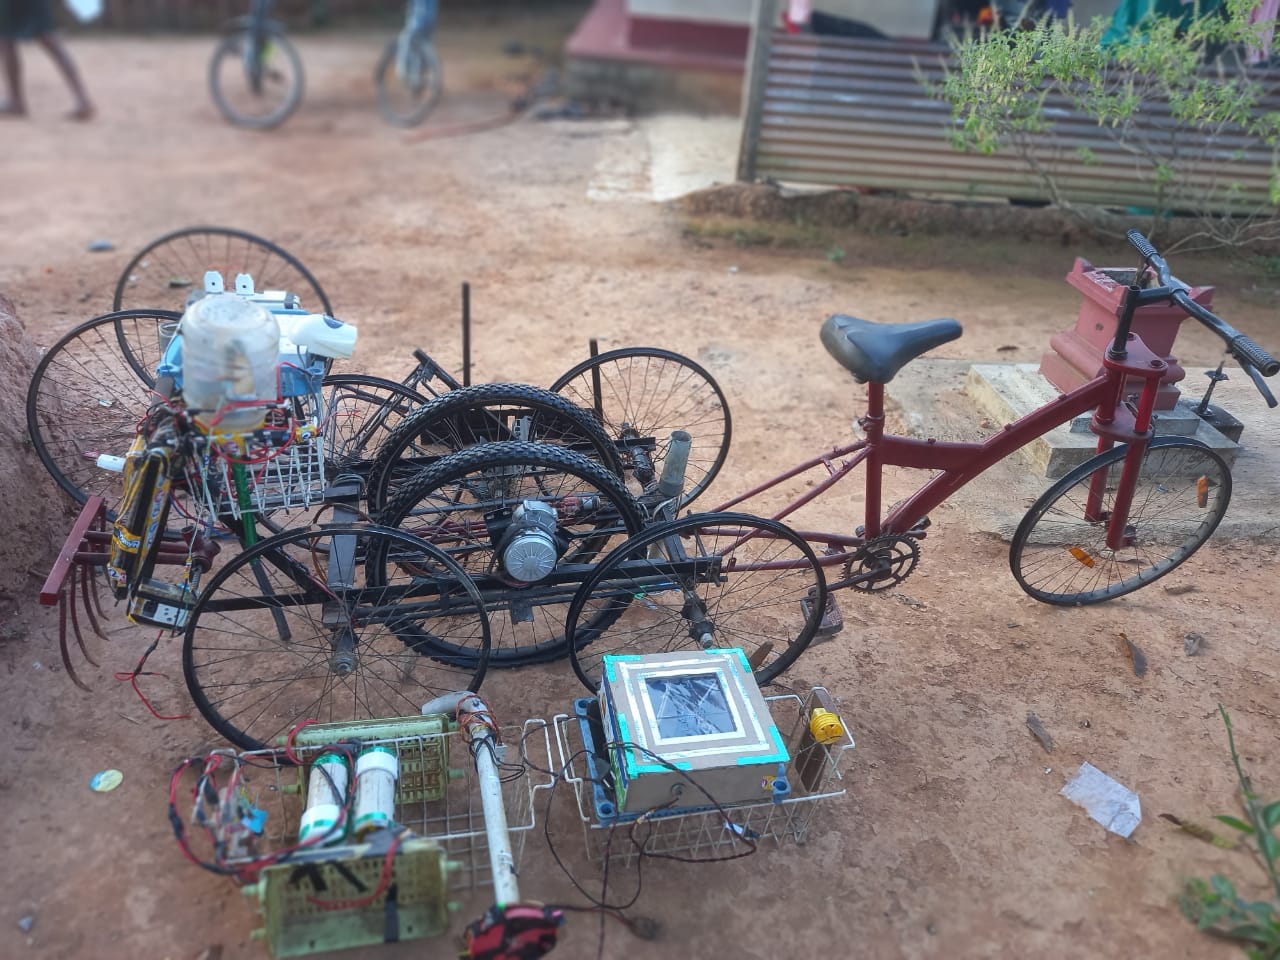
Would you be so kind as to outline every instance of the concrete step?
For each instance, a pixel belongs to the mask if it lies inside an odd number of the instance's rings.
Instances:
[[[1018,419],[1057,397],[1060,392],[1039,373],[1036,364],[981,363],[970,366],[965,383],[967,392],[980,412],[997,427]],[[1067,424],[1055,428],[1021,449],[1020,455],[1042,478],[1057,479],[1096,453],[1097,437],[1088,430],[1090,415],[1084,415]],[[1218,452],[1229,465],[1233,464],[1240,447],[1194,414],[1192,401],[1181,399],[1175,409],[1158,414],[1155,423],[1156,435],[1177,435],[1194,437]]]
[[[1245,537],[1280,542],[1280,522],[1274,519],[1280,498],[1280,410],[1268,410],[1245,374],[1232,368],[1230,380],[1218,386],[1213,399],[1243,423],[1242,446],[1232,455],[1233,494],[1230,507],[1214,538]],[[895,428],[911,436],[970,442],[979,441],[1013,418],[1011,407],[1006,414],[981,412],[968,384],[973,361],[924,357],[910,362],[887,387],[887,397]],[[1051,483],[1015,455],[1003,460],[957,492],[935,513],[932,535],[947,536],[962,516],[959,526],[1009,539],[1024,513]],[[903,471],[899,493],[909,493],[920,481],[915,471]],[[997,369],[1014,365],[991,363]]]

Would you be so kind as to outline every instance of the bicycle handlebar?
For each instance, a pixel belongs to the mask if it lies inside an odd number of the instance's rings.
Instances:
[[[1225,341],[1228,353],[1235,358],[1250,375],[1268,401],[1269,406],[1276,406],[1274,399],[1255,373],[1268,378],[1280,372],[1280,362],[1248,337],[1196,302],[1187,294],[1189,286],[1172,275],[1166,262],[1147,238],[1136,229],[1130,229],[1126,234],[1127,239],[1157,275],[1160,286],[1141,291],[1143,301],[1169,300],[1210,329]]]

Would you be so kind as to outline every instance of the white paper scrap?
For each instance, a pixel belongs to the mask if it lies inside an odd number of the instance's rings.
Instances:
[[[1128,839],[1141,821],[1141,810],[1139,796],[1089,763],[1083,762],[1076,776],[1065,785],[1059,793],[1086,810],[1090,817],[1110,831]]]

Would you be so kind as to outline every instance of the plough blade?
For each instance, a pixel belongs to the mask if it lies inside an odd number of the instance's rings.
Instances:
[[[68,644],[68,618],[76,644],[84,659],[96,668],[99,664],[89,655],[80,626],[77,608],[82,603],[89,624],[96,635],[106,640],[98,620],[107,620],[97,595],[94,569],[108,561],[102,534],[109,534],[104,501],[99,497],[90,497],[78,516],[40,592],[40,603],[48,606],[57,605],[59,612],[59,646],[62,663],[73,683],[81,689],[91,693],[91,688],[81,680],[73,667]]]

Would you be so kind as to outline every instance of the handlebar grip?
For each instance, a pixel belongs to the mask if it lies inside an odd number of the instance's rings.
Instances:
[[[432,363],[432,361],[428,354],[421,348],[415,348],[412,355],[419,363],[428,365]]]
[[[1240,359],[1255,367],[1264,377],[1271,377],[1280,371],[1280,361],[1273,357],[1247,336],[1240,334],[1231,339],[1227,348]]]
[[[1136,229],[1131,228],[1126,233],[1126,237],[1130,243],[1142,256],[1145,260],[1150,261],[1154,258],[1159,260],[1159,254],[1151,243],[1141,232]]]

